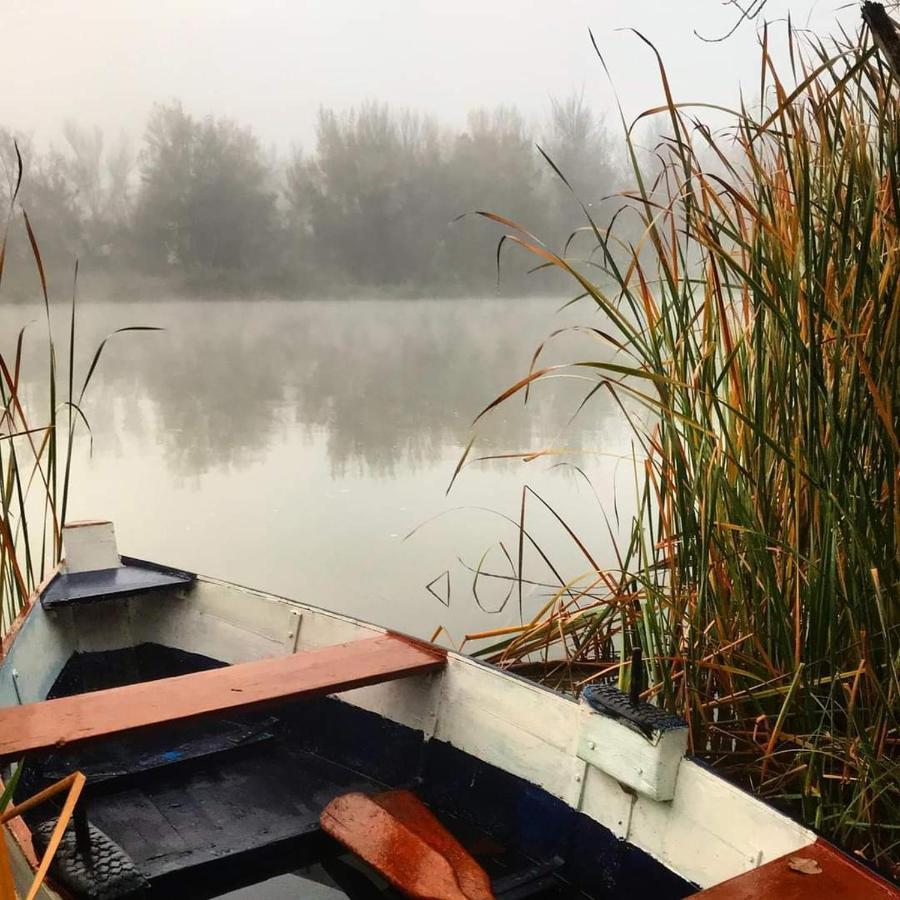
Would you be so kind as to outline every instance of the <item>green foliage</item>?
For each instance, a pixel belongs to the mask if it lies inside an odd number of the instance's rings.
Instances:
[[[790,34],[795,83],[781,82],[763,41],[764,106],[734,112],[731,139],[713,133],[672,102],[663,66],[670,134],[658,152],[662,164],[648,180],[628,130],[635,186],[624,198],[644,237],[634,244],[617,225],[608,233],[589,221],[609,291],[569,260],[549,252],[519,229],[505,238],[576,280],[579,293],[594,302],[616,358],[575,362],[573,370],[594,382],[590,393],[611,392],[635,430],[640,512],[616,572],[593,569],[561,586],[536,620],[481,652],[501,664],[520,665],[541,656],[556,683],[574,690],[594,676],[629,680],[628,666],[612,659],[612,647],[642,646],[652,697],[690,722],[692,752],[850,848],[890,870],[900,856],[900,569],[897,498],[900,487],[900,112],[897,84],[864,40],[834,46],[807,43],[805,58]],[[536,369],[491,406],[551,373]],[[619,241],[631,249],[623,264],[617,259]]]
[[[443,151],[439,127],[433,119],[409,113],[394,115],[384,104],[368,103],[342,117],[327,109],[319,112],[316,155],[307,160],[297,153],[287,173],[287,196],[299,248],[306,244],[307,257],[325,271],[359,284],[390,285],[401,272],[411,281],[420,282],[427,278],[434,249],[450,216],[442,205],[446,200],[440,164]]]
[[[152,272],[214,270],[227,272],[248,271],[259,275],[270,261],[275,221],[275,196],[268,186],[268,174],[258,143],[251,131],[225,119],[195,119],[177,104],[155,107],[147,126],[144,147],[140,156],[141,183],[134,213],[136,251],[141,260]]]
[[[245,293],[263,291],[308,295],[367,291],[397,294],[492,292],[496,287],[495,259],[484,243],[493,226],[467,213],[498,207],[541,228],[554,244],[565,242],[573,208],[571,196],[545,171],[534,145],[538,134],[512,106],[472,112],[464,128],[448,130],[431,117],[370,102],[340,113],[324,108],[320,113],[313,153],[294,152],[288,161],[263,151],[253,131],[230,120],[193,116],[175,102],[153,108],[136,157],[126,137],[109,143],[99,130],[66,122],[61,145],[41,154],[22,136],[0,131],[0,162],[10,182],[16,178],[15,138],[29,167],[20,199],[42,226],[41,245],[48,281],[66,283],[73,256],[83,260],[94,278],[101,273],[135,291],[136,275],[163,282],[155,289]],[[602,197],[613,191],[620,177],[601,121],[578,96],[551,104],[551,114],[538,140],[564,166],[602,219]],[[8,246],[7,287],[24,296],[31,285],[31,251],[26,239],[14,231]],[[509,294],[543,289],[547,283],[508,272],[502,287]],[[0,199],[9,202],[12,189],[0,185]]]
[[[521,215],[541,216],[547,186],[540,178],[525,121],[512,107],[472,112],[466,130],[455,135],[442,131],[435,120],[410,113],[394,114],[386,105],[369,103],[341,117],[326,109],[320,114],[315,155],[308,160],[297,154],[288,171],[288,198],[298,246],[307,248],[309,268],[330,279],[383,288],[400,284],[461,291],[487,288],[495,283],[494,257],[484,252],[485,224],[471,218],[458,222],[460,215],[493,203],[515,207]]]

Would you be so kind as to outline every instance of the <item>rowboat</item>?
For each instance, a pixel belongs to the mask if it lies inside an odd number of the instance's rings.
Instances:
[[[10,872],[22,897],[49,844],[53,853],[48,876],[36,895],[45,898],[382,898],[406,896],[458,900],[570,897],[737,898],[896,898],[900,893],[865,866],[686,755],[686,723],[606,685],[574,700],[472,658],[303,602],[119,555],[111,522],[89,522],[65,528],[65,559],[31,599],[4,642],[0,664],[0,756],[4,780],[18,779],[2,832]]]

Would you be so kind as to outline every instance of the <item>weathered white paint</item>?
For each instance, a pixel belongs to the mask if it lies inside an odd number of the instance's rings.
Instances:
[[[339,699],[431,736],[435,727],[441,675],[421,675],[344,692]],[[386,632],[384,628],[336,614],[326,609],[304,605],[297,652],[349,641]]]
[[[627,840],[686,878],[706,887],[713,885],[813,843],[815,834],[691,760],[685,760],[680,767],[673,801],[661,803],[642,797],[636,797]]]
[[[630,826],[634,799],[634,794],[609,775],[591,765],[585,765],[584,787],[578,808],[581,812],[610,830],[618,838],[626,840]]]
[[[121,566],[113,523],[105,521],[74,523],[64,526],[62,534],[65,553],[65,570],[70,573],[74,573],[107,569]]]
[[[357,622],[321,609],[306,607],[309,611],[304,617],[300,630],[298,650],[306,650],[345,642],[364,636],[372,636],[385,633],[385,629],[379,627]]]
[[[164,595],[154,597],[154,592],[132,598],[132,606],[142,604],[143,611],[138,618],[141,627],[133,631],[133,641],[153,641],[233,663],[303,651],[385,633],[385,629],[290,600],[213,579],[200,578],[192,588],[178,590],[175,598]],[[406,726],[430,734],[434,726],[436,703],[435,679],[428,674],[346,692],[340,698]]]
[[[280,599],[242,588],[225,589],[217,582],[199,580],[192,588],[177,590],[173,596],[154,591],[133,597],[131,604],[142,612],[133,622],[135,642],[156,642],[186,651],[210,656],[231,664],[283,655],[292,652],[296,618],[291,611],[299,608]]]
[[[285,640],[285,649],[286,653],[294,653],[298,650],[300,639],[300,629],[302,622],[302,611],[298,608],[289,608],[289,619],[290,629],[287,633]]]
[[[585,766],[574,753],[577,734],[578,706],[560,695],[457,654],[450,654],[443,676],[434,736],[470,754],[539,786],[574,807],[580,798]]]
[[[403,678],[399,680],[348,691],[339,695],[340,700],[377,714],[389,720],[424,733],[427,738],[434,734],[442,677],[440,673]]]
[[[345,692],[339,699],[422,731],[546,790],[704,888],[811,843],[815,835],[686,758],[678,762],[672,800],[660,801],[650,797],[667,793],[666,776],[657,775],[655,787],[635,771],[662,762],[647,761],[646,739],[621,723],[598,716],[591,720],[576,701],[451,651],[445,671]],[[318,647],[382,633],[384,629],[305,604],[202,577],[193,588],[154,592],[108,601],[79,604],[48,615],[35,603],[0,670],[0,704],[16,703],[11,669],[17,668],[24,703],[42,698],[73,651],[121,648],[148,640],[236,663]]]
[[[678,769],[687,749],[688,736],[687,727],[671,729],[662,732],[655,730],[649,737],[624,721],[618,721],[595,711],[583,700],[579,705],[581,713],[577,752],[579,757],[623,784],[656,801],[668,801],[674,797]]]
[[[674,730],[675,743],[665,748],[670,773],[677,772],[672,801],[659,801],[635,792],[636,773],[626,770],[630,753],[634,769],[640,768],[647,751],[634,740],[647,741],[627,726],[605,717],[595,736],[594,754],[618,758],[625,779],[618,779],[577,756],[584,715],[578,703],[468,658],[451,653],[442,680],[435,736],[502,769],[538,785],[702,887],[708,887],[759,864],[812,843],[816,835],[691,760],[682,758],[685,736]]]

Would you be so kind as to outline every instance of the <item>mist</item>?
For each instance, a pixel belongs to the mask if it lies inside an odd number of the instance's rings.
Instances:
[[[68,285],[75,258],[80,260],[83,280],[101,294],[128,287],[132,295],[183,293],[243,295],[328,296],[349,292],[396,296],[475,294],[497,289],[496,226],[472,213],[487,210],[518,221],[548,245],[560,249],[585,221],[575,194],[602,227],[618,206],[608,197],[629,186],[622,123],[661,101],[660,74],[653,52],[630,27],[654,42],[665,61],[676,99],[734,105],[742,83],[751,97],[757,49],[751,23],[735,38],[719,41],[735,23],[734,8],[700,0],[683,3],[516,5],[504,1],[489,5],[402,2],[377,11],[360,4],[202,3],[95,3],[87,7],[63,2],[5,10],[6,52],[0,65],[7,83],[23,87],[6,94],[0,112],[0,202],[9,203],[17,178],[16,144],[25,164],[18,208],[28,211],[51,282]],[[33,261],[23,229],[12,229],[6,280],[9,296],[24,298],[33,287]],[[780,15],[832,25],[848,12],[810,3],[772,3],[765,10],[775,28]],[[545,292],[553,288],[544,273],[531,276],[513,262],[501,271],[501,293]],[[650,152],[664,125],[649,117],[635,133],[636,143]],[[589,35],[590,29],[611,75],[608,79]],[[537,147],[550,158],[569,183],[565,185]]]
[[[398,110],[372,100],[343,113],[321,108],[314,147],[308,154],[296,148],[287,156],[267,154],[250,127],[225,117],[193,116],[178,101],[155,106],[138,144],[107,141],[102,131],[66,122],[61,145],[43,153],[25,136],[0,130],[7,179],[0,192],[8,203],[18,183],[17,146],[25,167],[17,201],[34,227],[45,270],[62,279],[75,258],[92,277],[143,285],[144,291],[188,290],[201,293],[275,293],[305,296],[351,291],[454,295],[487,290],[496,280],[496,224],[477,211],[497,212],[522,223],[556,246],[567,239],[577,206],[573,190],[603,223],[610,197],[624,182],[622,160],[601,120],[579,94],[551,102],[543,131],[537,135],[514,106],[472,110],[463,129],[455,130],[430,115]],[[9,276],[14,290],[29,283],[32,249],[24,229],[13,230],[8,248]],[[547,280],[514,270],[500,282],[507,293],[538,289]],[[564,184],[534,146],[539,143],[567,178]]]

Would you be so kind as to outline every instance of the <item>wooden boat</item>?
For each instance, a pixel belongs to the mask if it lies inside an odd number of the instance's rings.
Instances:
[[[681,897],[886,898],[900,896],[895,888],[800,825],[686,757],[685,724],[607,688],[577,702],[480,662],[314,606],[118,555],[112,524],[95,522],[65,529],[66,559],[17,620],[0,658],[0,757],[7,780],[17,759],[24,759],[15,795],[16,802],[77,771],[86,777],[74,825],[64,835],[41,895],[46,898],[166,897],[385,897],[534,898]],[[59,797],[9,820],[4,838],[22,883],[34,868],[59,812]],[[451,887],[421,892],[440,868]],[[371,840],[379,841],[380,862],[371,855]]]

